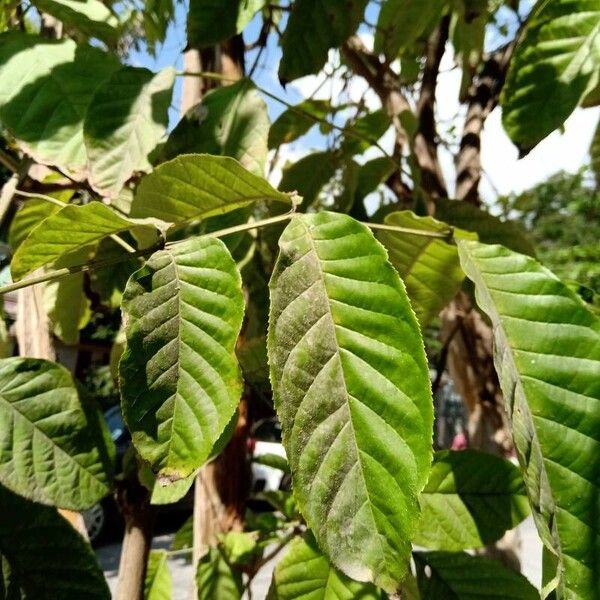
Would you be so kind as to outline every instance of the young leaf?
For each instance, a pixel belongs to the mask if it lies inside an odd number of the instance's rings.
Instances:
[[[447,305],[457,292],[464,278],[464,274],[461,268],[456,247],[442,239],[381,230],[377,232],[377,238],[387,249],[390,261],[403,279],[412,305],[422,326],[426,325]],[[448,226],[430,217],[419,217],[408,211],[390,213],[385,219],[386,224],[427,231],[445,233],[449,231]],[[459,231],[459,235],[470,235]]]
[[[559,597],[596,598],[598,590],[598,564],[595,551],[600,545],[600,536],[597,525],[597,511],[600,494],[600,442],[598,436],[600,423],[600,320],[585,308],[580,299],[552,274],[533,259],[512,252],[502,247],[459,241],[459,253],[465,274],[475,283],[478,304],[488,314],[494,327],[495,363],[512,421],[514,438],[537,527],[543,542],[558,559]]]
[[[214,45],[239,33],[248,25],[255,13],[259,11],[265,4],[267,0],[231,0],[226,2],[210,0],[190,0],[187,24],[188,45],[192,47],[205,47]]]
[[[284,111],[275,121],[270,128],[268,136],[268,146],[270,150],[284,144],[294,141],[308,132],[317,123],[317,119],[324,119],[332,109],[330,102],[326,100],[310,99],[310,98],[297,105]]]
[[[392,60],[396,59],[400,51],[418,39],[439,16],[446,5],[446,0],[430,0],[426,2],[419,0],[388,0],[382,4],[376,29],[374,44],[375,52],[385,54],[388,59]]]
[[[274,201],[292,204],[291,196],[276,190],[265,180],[247,171],[235,159],[202,154],[189,154],[180,156],[157,167],[153,172],[142,179],[132,204],[131,215],[139,217],[150,216],[176,221],[205,218],[227,212],[263,201]]]
[[[12,581],[23,590],[27,598],[35,598],[41,600],[110,600],[110,593],[103,574],[90,547],[76,530],[53,508],[31,502],[0,486],[0,503],[2,514],[0,521],[0,554],[8,561]],[[53,479],[57,473],[51,473]]]
[[[161,160],[169,160],[182,154],[203,153],[214,155],[228,156],[239,161],[241,165],[255,175],[263,176],[267,154],[267,136],[269,129],[269,121],[266,105],[253,84],[248,78],[236,83],[210,91],[200,103],[190,108],[172,132],[167,140],[161,155]]]
[[[123,413],[140,456],[149,463],[164,483],[187,477],[203,464],[234,413],[241,394],[241,378],[233,349],[241,327],[244,307],[240,277],[235,264],[224,244],[218,239],[197,237],[168,247],[154,254],[141,269],[131,276],[123,296],[122,308],[126,324],[127,345],[120,362],[120,376]]]
[[[157,226],[149,221],[145,222],[122,217],[101,202],[91,202],[82,206],[68,205],[51,215],[31,231],[27,238],[20,245],[14,255],[11,264],[11,273],[14,280],[18,281],[36,269],[52,263],[66,254],[80,249],[111,235],[130,230],[143,230],[150,234],[157,235]]]
[[[430,549],[451,551],[481,547],[500,539],[506,530],[513,528],[529,515],[529,506],[523,481],[518,468],[507,460],[476,450],[466,450],[461,452],[444,451],[436,453],[429,479],[419,498],[421,517],[413,543]]]
[[[280,238],[280,254],[270,283],[271,305],[268,346],[274,399],[282,426],[284,443],[290,464],[298,505],[321,546],[335,566],[354,579],[373,582],[387,590],[395,591],[406,573],[412,536],[418,515],[417,496],[427,481],[431,459],[432,405],[428,371],[419,329],[400,278],[386,259],[386,252],[366,227],[348,216],[324,212],[294,217]]]
[[[33,4],[41,11],[53,16],[67,26],[74,28],[89,37],[96,38],[104,42],[110,47],[116,46],[120,36],[118,19],[110,9],[100,0],[34,0]]]
[[[600,76],[600,6],[596,0],[555,0],[537,3],[526,29],[515,50],[501,99],[503,124],[511,140],[518,146],[522,153],[526,153],[551,132],[562,125],[572,112],[596,85]]]
[[[196,576],[196,583],[198,591],[198,600],[240,600],[242,596],[242,592],[243,586],[240,572],[234,571],[225,559],[221,551],[218,547],[211,547],[203,557],[199,560]]]
[[[116,197],[128,179],[136,172],[147,172],[153,169],[148,157],[164,133],[168,122],[168,113],[176,71],[170,67],[155,74],[146,69],[125,66],[116,72],[97,89],[90,103],[84,123],[84,134],[90,169],[89,180],[93,188],[99,193],[112,198]]]
[[[20,147],[34,158],[39,163],[58,166],[72,177],[82,180],[86,174],[87,159],[83,137],[83,121],[87,107],[96,88],[120,66],[117,59],[101,50],[84,45],[77,46],[72,40],[66,39],[58,41],[12,31],[0,35],[0,121],[19,142]]]
[[[333,567],[320,550],[310,532],[302,538],[295,538],[291,543],[284,557],[276,566],[268,596],[269,600],[316,600],[341,599],[379,600],[383,597],[381,592],[371,584],[355,582]]]
[[[500,562],[481,557],[474,557],[464,553],[428,552],[415,552],[413,556],[416,564],[418,585],[422,600],[439,600],[443,598],[459,600],[494,600],[498,598],[505,600],[539,600],[539,593],[524,576],[503,566]]]
[[[75,510],[85,509],[95,504],[110,492],[113,472],[112,449],[105,426],[97,410],[81,404],[71,376],[65,368],[45,360],[24,358],[0,359],[0,425],[2,448],[0,459],[0,483],[14,492],[38,502]]]
[[[152,550],[149,555],[144,586],[144,600],[171,600],[172,594],[172,580],[167,561],[167,552],[163,550]]]
[[[279,79],[284,83],[303,76],[318,72],[326,62],[329,49],[339,46],[354,33],[361,21],[367,4],[367,0],[352,0],[342,3],[337,0],[296,0],[281,41],[283,55],[279,67]]]

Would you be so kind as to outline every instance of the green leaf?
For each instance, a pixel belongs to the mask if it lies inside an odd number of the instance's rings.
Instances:
[[[276,566],[268,598],[272,600],[352,600],[356,599],[365,600],[378,600],[382,599],[382,593],[371,584],[361,583],[352,580],[333,567],[317,546],[313,536],[309,532],[302,538],[295,538],[290,544],[285,556]]]
[[[223,535],[220,540],[221,549],[228,563],[234,565],[247,565],[255,555],[258,549],[258,539],[257,532],[248,532],[230,531]]]
[[[145,222],[122,217],[101,202],[91,202],[82,206],[68,205],[51,215],[36,227],[31,232],[18,248],[11,263],[11,272],[14,280],[18,281],[36,269],[52,263],[66,254],[97,242],[110,235],[125,231],[139,229],[156,235],[157,227],[150,221]]]
[[[523,481],[518,468],[509,461],[477,450],[466,450],[461,452],[444,451],[436,453],[429,480],[419,498],[421,517],[417,533],[413,539],[413,543],[430,549],[451,551],[481,547],[499,540],[507,529],[511,529],[527,517],[530,511]]]
[[[358,175],[356,194],[359,198],[363,199],[370,193],[376,190],[378,186],[386,181],[387,179],[396,169],[394,164],[389,157],[377,157],[361,165]]]
[[[476,233],[481,242],[492,244],[501,244],[517,252],[534,256],[535,248],[531,240],[521,224],[514,221],[503,221],[487,212],[476,207],[466,202],[439,198],[441,199],[436,199],[436,208],[435,215],[437,219],[455,227]]]
[[[539,600],[539,593],[524,576],[503,566],[500,562],[481,557],[475,557],[462,553],[430,552],[415,552],[413,556],[416,564],[418,585],[422,600],[438,600],[442,599],[465,600],[494,600],[500,597],[504,600]]]
[[[308,99],[295,106],[287,109],[279,116],[271,126],[268,136],[268,146],[270,150],[283,144],[292,142],[304,135],[316,124],[318,119],[325,119],[327,115],[332,109],[330,102],[328,100]]]
[[[600,188],[600,119],[595,131],[590,148],[591,167],[595,177],[597,188]]]
[[[60,205],[51,203],[45,200],[33,198],[27,200],[19,209],[10,223],[9,236],[8,241],[12,251],[15,252],[33,229],[49,216],[60,210]]]
[[[342,152],[349,155],[361,154],[374,145],[385,133],[391,124],[390,118],[384,110],[380,109],[370,113],[366,114],[344,128],[344,139],[341,146]]]
[[[38,600],[110,600],[110,593],[103,574],[90,547],[76,530],[53,508],[31,502],[0,486],[0,504],[2,511],[0,522],[0,552],[9,562],[12,580],[25,592],[26,597]],[[52,473],[50,477],[55,478],[57,473]]]
[[[294,496],[291,492],[283,490],[268,490],[258,494],[257,498],[267,501],[272,506],[278,511],[288,520],[297,520],[299,517],[298,508]]]
[[[167,552],[163,550],[152,550],[149,555],[144,585],[144,600],[171,600],[172,594],[172,578],[168,567],[167,558]]]
[[[310,154],[302,158],[293,164],[284,168],[279,188],[284,191],[291,192],[297,192],[303,199],[303,205],[310,206],[317,198],[322,189],[334,175],[339,165],[339,161],[337,155],[333,152],[327,151]]]
[[[14,492],[38,502],[76,510],[89,508],[110,492],[112,481],[112,446],[107,439],[107,432],[99,413],[93,408],[81,403],[71,376],[65,368],[45,360],[22,358],[0,359],[0,429],[3,433],[0,461],[0,483]]]
[[[166,218],[170,221],[181,221],[193,219],[204,219],[210,216],[226,213],[236,209],[263,201],[274,201],[293,204],[290,195],[279,192],[263,179],[247,171],[234,159],[203,154],[191,154],[180,156],[159,166],[150,174],[143,178],[137,190],[132,206],[131,216],[151,216]]]
[[[430,0],[426,2],[419,0],[388,0],[382,4],[375,34],[374,47],[376,53],[384,53],[389,60],[394,60],[402,50],[417,40],[440,15],[446,4],[446,0]]]
[[[79,331],[88,324],[92,315],[91,304],[84,291],[84,273],[77,273],[64,278],[48,282],[44,284],[43,294],[44,306],[52,324],[53,333],[67,345],[77,344],[79,340]],[[59,268],[82,264],[90,260],[93,255],[93,247],[88,246],[66,254],[55,262],[55,267]]]
[[[555,129],[561,126],[586,95],[598,85],[600,76],[600,6],[596,0],[552,0],[538,3],[516,48],[503,90],[501,101],[504,127],[512,141],[518,146],[522,153],[526,153]]]
[[[199,153],[226,156],[236,159],[245,168],[256,175],[264,176],[267,153],[267,137],[269,129],[269,120],[266,106],[252,82],[247,78],[236,83],[210,91],[200,103],[189,109],[170,135],[161,154],[163,160],[171,159],[181,154]]]
[[[430,322],[451,300],[458,290],[464,278],[464,274],[461,268],[456,247],[441,239],[382,230],[377,232],[377,238],[387,249],[390,261],[396,269],[404,282],[413,308],[422,327]],[[442,233],[448,233],[448,226],[430,217],[419,217],[408,211],[390,213],[385,219],[386,224],[420,230]],[[461,231],[455,231],[456,236],[470,235]]]
[[[21,148],[39,163],[58,166],[70,176],[79,180],[86,177],[87,159],[83,136],[83,120],[94,90],[120,66],[116,58],[98,49],[83,45],[78,46],[71,40],[49,40],[33,35],[10,32],[0,35],[0,121],[18,141]]]
[[[283,83],[320,71],[327,60],[328,50],[342,45],[356,30],[361,21],[367,4],[367,0],[351,0],[341,3],[337,0],[297,0],[294,4],[288,20],[287,26],[281,39],[282,57],[279,68],[279,79]]]
[[[253,456],[252,460],[253,462],[279,470],[285,473],[290,473],[289,465],[286,459],[282,456],[276,454],[270,453],[261,455]]]
[[[600,536],[597,524],[597,511],[600,494],[600,436],[600,320],[585,308],[581,300],[551,273],[534,260],[501,247],[459,241],[459,253],[465,273],[475,284],[478,305],[488,314],[494,327],[495,363],[512,422],[514,439],[538,530],[544,543],[558,559],[559,597],[598,598],[598,564],[595,551],[600,545]]]
[[[301,511],[323,549],[336,567],[356,580],[371,581],[389,591],[395,591],[406,573],[411,538],[418,515],[417,496],[427,481],[431,459],[432,405],[428,370],[418,325],[399,277],[386,258],[386,252],[364,225],[345,215],[323,212],[316,214],[294,216],[280,239],[280,252],[270,284],[271,302],[268,348],[274,399],[282,427],[284,444],[294,480],[294,490]]]
[[[224,1],[206,0],[190,0],[187,23],[188,46],[193,47],[205,47],[212,46],[241,32],[249,24],[253,17],[265,4],[265,0],[228,0]]]
[[[168,247],[152,255],[144,267],[132,275],[123,295],[122,309],[126,323],[127,346],[120,361],[120,376],[123,413],[140,456],[157,472],[161,484],[187,477],[204,463],[235,411],[242,392],[239,369],[233,350],[241,327],[244,307],[240,276],[233,260],[223,243],[218,239],[197,237]]]
[[[49,14],[61,21],[69,28],[73,28],[90,37],[99,39],[104,42],[110,47],[116,46],[120,36],[119,25],[119,20],[104,3],[99,0],[33,0],[33,4],[41,11]]]
[[[179,529],[175,532],[169,550],[175,551],[193,547],[193,515],[187,519]]]
[[[149,172],[152,168],[149,158],[166,129],[176,71],[170,66],[155,74],[146,69],[124,66],[98,87],[89,105],[84,124],[85,143],[89,159],[89,182],[98,193],[115,198],[133,174],[137,172]]]
[[[196,576],[196,581],[198,592],[198,600],[240,600],[242,596],[242,591],[243,587],[241,575],[238,571],[234,571],[228,563],[219,548],[213,547],[208,549],[207,553],[199,560]]]

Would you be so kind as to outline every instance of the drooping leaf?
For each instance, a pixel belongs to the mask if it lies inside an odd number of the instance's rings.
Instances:
[[[495,363],[512,421],[515,443],[539,534],[543,542],[558,559],[559,597],[594,598],[598,596],[598,562],[595,557],[600,540],[597,524],[597,511],[600,494],[600,377],[600,320],[585,308],[580,299],[552,274],[533,259],[499,247],[459,241],[459,251],[463,269],[475,285],[478,305],[488,314],[494,327]]]
[[[600,6],[596,0],[554,0],[538,3],[516,48],[503,90],[501,101],[504,127],[512,141],[525,153],[562,124],[588,93],[598,85],[600,76]]]
[[[13,253],[14,254],[23,241],[26,239],[30,232],[46,218],[60,210],[60,206],[44,200],[34,198],[27,200],[23,206],[19,208],[15,216],[11,222],[9,232],[9,244]]]
[[[162,160],[170,160],[182,154],[198,153],[215,155],[228,156],[239,161],[242,166],[256,175],[263,176],[267,152],[267,137],[269,129],[269,122],[266,105],[253,84],[248,78],[234,84],[215,89],[207,94],[200,103],[189,109],[170,135],[161,154]]]
[[[116,58],[96,48],[77,44],[68,39],[57,41],[12,31],[0,36],[0,121],[17,140],[22,149],[33,157],[39,163],[58,166],[73,178],[82,179],[86,176],[87,159],[83,137],[83,121],[89,103],[96,88],[118,68],[119,64]]]
[[[172,594],[172,580],[167,561],[167,552],[163,550],[152,550],[149,555],[144,585],[144,600],[171,600]]]
[[[79,340],[79,331],[88,324],[92,315],[91,304],[84,291],[84,273],[77,273],[61,279],[44,283],[43,295],[44,305],[52,326],[53,333],[67,345],[76,344]],[[68,253],[57,260],[54,264],[57,269],[85,263],[92,258],[94,247],[87,246]]]
[[[388,0],[382,4],[375,34],[374,48],[376,53],[384,53],[388,59],[393,60],[397,57],[400,51],[418,39],[428,27],[441,13],[446,4],[446,0],[430,0],[426,2],[419,0]]]
[[[294,217],[280,239],[280,253],[270,284],[269,353],[274,399],[283,430],[283,438],[294,481],[294,488],[300,509],[320,544],[335,566],[354,579],[373,582],[387,590],[396,590],[406,572],[410,538],[418,515],[417,496],[427,481],[431,459],[432,405],[426,361],[417,322],[398,274],[387,261],[385,251],[366,227],[348,216],[324,212]]]
[[[422,600],[438,600],[442,599],[465,600],[495,600],[500,597],[504,600],[539,600],[540,594],[524,576],[503,566],[500,562],[481,557],[474,557],[464,553],[434,552],[415,552],[413,556],[416,564],[418,585]]]
[[[333,567],[317,545],[309,531],[303,538],[298,537],[291,542],[285,556],[276,566],[268,598],[272,600],[351,600],[355,599],[366,600],[378,600],[382,599],[382,593],[371,584],[355,582]]]
[[[53,16],[69,28],[73,28],[87,36],[101,40],[111,47],[116,46],[120,36],[118,19],[101,0],[34,0],[33,4],[40,10]]]
[[[413,543],[430,549],[453,551],[480,547],[492,543],[501,538],[505,531],[514,527],[529,515],[529,507],[523,480],[517,467],[507,460],[476,450],[444,451],[436,453],[429,480],[419,498],[421,517]]]
[[[110,493],[113,469],[111,444],[107,440],[107,433],[99,413],[93,408],[81,403],[71,376],[65,368],[42,359],[8,358],[0,361],[0,446],[2,450],[0,457],[0,483],[14,492],[38,502],[75,510],[88,508]]]
[[[337,155],[329,150],[322,152],[317,152],[307,155],[283,170],[282,178],[279,187],[281,190],[289,192],[297,192],[303,199],[303,205],[308,206],[314,202],[323,188],[334,175],[339,165],[339,161]]]
[[[389,231],[377,231],[377,238],[387,249],[390,261],[403,279],[412,305],[422,326],[426,325],[447,305],[457,292],[464,278],[464,274],[460,265],[456,246],[442,239]],[[390,213],[385,219],[385,224],[438,233],[448,233],[448,226],[430,217],[419,217],[408,211]],[[458,230],[454,232],[456,236],[470,235]]]
[[[389,176],[396,170],[394,163],[387,157],[377,157],[361,165],[358,176],[356,195],[362,199],[370,193],[377,189],[380,184],[384,183]]]
[[[187,26],[188,44],[192,47],[205,47],[214,45],[239,33],[248,25],[252,18],[265,4],[265,0],[191,0],[187,18]]]
[[[492,244],[501,244],[517,252],[534,256],[535,248],[531,240],[521,224],[514,221],[503,221],[493,215],[466,202],[443,199],[436,199],[436,210],[435,215],[437,219],[451,225],[477,234],[478,238],[481,242]]]
[[[277,191],[265,180],[247,171],[234,159],[203,154],[192,154],[180,156],[159,166],[150,174],[144,177],[137,190],[132,206],[131,216],[151,216],[176,221],[205,218],[228,212],[263,201],[274,201],[293,204],[290,195]]]
[[[127,346],[120,362],[120,376],[123,413],[140,456],[152,466],[163,483],[184,478],[194,472],[208,457],[215,443],[231,419],[241,396],[240,374],[234,352],[235,343],[241,327],[244,305],[239,273],[233,260],[223,243],[218,239],[197,237],[171,246],[154,254],[141,269],[132,275],[124,293],[122,307],[127,325]]]
[[[353,155],[362,153],[375,144],[383,135],[391,125],[390,118],[384,110],[380,109],[366,114],[344,128],[344,139],[341,146],[342,152],[348,155]]]
[[[66,254],[82,248],[111,235],[130,230],[140,229],[156,235],[157,229],[155,223],[124,218],[100,202],[91,202],[82,206],[68,205],[51,215],[31,231],[27,238],[20,245],[14,255],[11,264],[11,272],[14,280],[18,281],[38,268],[52,263]]]
[[[175,69],[168,67],[156,74],[146,69],[124,66],[99,86],[91,100],[84,122],[84,134],[90,169],[89,180],[92,186],[98,193],[112,198],[116,197],[128,179],[136,172],[148,172],[153,168],[148,158],[164,133],[168,122],[168,114],[175,77]]]
[[[240,600],[242,596],[242,591],[243,587],[241,575],[238,571],[234,571],[225,559],[219,547],[211,547],[199,561],[196,576],[196,583],[198,591],[198,600]]]
[[[268,146],[270,150],[284,144],[294,141],[308,132],[317,123],[319,119],[324,119],[332,109],[330,102],[326,100],[312,99],[307,99],[297,105],[286,110],[274,121],[270,128],[268,136]]]
[[[590,156],[592,169],[596,180],[596,185],[600,190],[600,119],[595,131],[590,148]]]
[[[284,83],[306,75],[319,72],[327,60],[328,50],[339,46],[354,33],[361,21],[367,4],[367,0],[351,0],[341,3],[337,0],[296,0],[281,41],[283,55],[279,67],[279,79]]]
[[[0,521],[0,554],[6,558],[10,566],[11,578],[25,593],[26,597],[41,600],[110,600],[110,593],[103,574],[90,547],[81,536],[54,508],[31,502],[0,486],[0,503],[2,510]],[[52,473],[50,477],[55,478],[56,473]]]

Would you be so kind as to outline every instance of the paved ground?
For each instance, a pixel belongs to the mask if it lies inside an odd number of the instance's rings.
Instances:
[[[519,528],[522,546],[521,562],[523,572],[539,590],[541,582],[541,544],[532,519],[528,518]],[[169,560],[169,565],[173,580],[173,600],[189,600],[192,577],[192,569],[190,563],[181,557],[174,557]],[[121,544],[109,544],[97,549],[97,556],[107,578],[111,590],[114,594],[116,588],[119,557],[121,548]],[[275,562],[273,562],[264,566],[255,579],[252,588],[252,600],[265,600]],[[159,549],[168,549],[173,536],[170,532],[155,537],[153,547]]]

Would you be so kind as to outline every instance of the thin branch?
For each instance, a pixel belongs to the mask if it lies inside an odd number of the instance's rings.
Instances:
[[[17,173],[19,169],[19,161],[13,157],[3,149],[0,149],[0,163],[10,171],[13,173]]]

